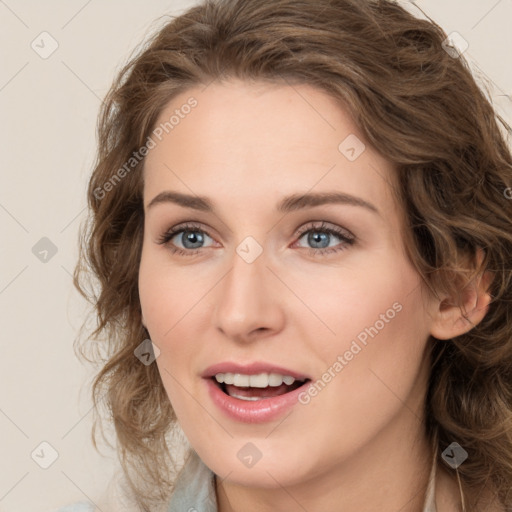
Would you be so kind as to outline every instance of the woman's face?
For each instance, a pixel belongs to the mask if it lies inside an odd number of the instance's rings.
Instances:
[[[392,194],[393,166],[370,147],[350,117],[326,94],[309,86],[232,82],[191,89],[174,99],[161,114],[157,126],[175,118],[158,136],[146,159],[144,183],[145,228],[139,280],[140,298],[145,324],[160,354],[156,361],[166,390],[186,436],[203,461],[217,474],[237,484],[264,487],[289,486],[330,473],[348,463],[375,464],[387,460],[400,443],[408,443],[420,429],[429,365],[426,348],[430,324],[429,303],[420,279],[404,253],[400,213]]]

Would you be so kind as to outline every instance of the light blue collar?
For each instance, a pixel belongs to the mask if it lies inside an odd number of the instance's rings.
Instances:
[[[192,450],[190,455],[181,471],[175,484],[175,490],[170,503],[168,512],[218,512],[216,500],[214,473],[204,464],[195,451]]]

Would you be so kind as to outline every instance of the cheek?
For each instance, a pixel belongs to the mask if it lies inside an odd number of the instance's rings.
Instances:
[[[205,297],[206,291],[213,285],[208,285],[208,276],[197,272],[191,267],[177,268],[175,264],[171,264],[165,251],[158,251],[151,247],[143,247],[139,272],[139,294],[142,311],[151,340],[160,349],[160,354],[156,361],[165,386],[173,405],[180,401],[183,390],[179,383],[190,380],[190,374],[197,370],[192,367],[202,340],[201,335],[207,328],[204,312]]]
[[[351,359],[357,353],[357,359],[370,361],[374,350],[385,350],[386,354],[377,354],[381,357],[404,354],[409,350],[418,351],[428,331],[425,319],[425,307],[421,295],[421,279],[413,267],[396,253],[389,252],[377,258],[373,257],[363,261],[364,257],[358,258],[357,264],[339,270],[338,275],[331,270],[315,276],[315,288],[310,287],[311,278],[301,278],[304,286],[301,291],[304,295],[309,288],[306,301],[315,315],[302,315],[302,322],[307,322],[309,326],[311,347],[326,364],[337,357],[352,349],[352,354],[347,354],[347,358]],[[319,324],[319,318],[324,325]]]
[[[422,370],[427,363],[425,353],[428,331],[419,277],[413,269],[396,264],[394,268],[388,265],[388,272],[368,272],[359,276],[353,275],[350,279],[359,278],[357,286],[355,282],[347,282],[343,289],[352,291],[338,291],[336,307],[327,299],[323,301],[323,309],[317,310],[336,333],[335,337],[311,336],[310,353],[315,354],[321,362],[316,377],[315,386],[310,395],[302,398],[312,428],[326,439],[332,438],[342,425],[345,443],[339,450],[346,454],[374,436],[403,409],[405,401],[412,400],[411,409],[416,410],[421,402]],[[330,424],[325,423],[326,411],[331,420]]]
[[[139,273],[139,295],[142,312],[149,331],[154,340],[172,339],[172,333],[179,325],[180,319],[184,318],[187,313],[191,308],[198,295],[197,291],[192,283],[180,272],[170,265],[168,260],[165,256],[165,251],[157,251],[144,245],[142,252]]]
[[[161,350],[156,362],[166,391],[173,408],[177,414],[183,417],[183,411],[187,406],[187,394],[183,392],[183,388],[179,382],[185,382],[186,373],[190,370],[189,362],[193,357],[193,347],[186,338],[187,313],[191,308],[192,297],[185,297],[183,291],[191,290],[180,278],[180,273],[166,268],[165,262],[152,250],[148,250],[143,247],[139,272],[139,294],[141,306],[145,321],[151,340]]]
[[[318,343],[316,350],[325,366],[325,372],[319,379],[333,382],[314,406],[320,409],[330,403],[342,405],[344,411],[350,411],[353,419],[347,419],[342,412],[336,412],[345,423],[353,426],[347,430],[357,434],[357,422],[364,418],[375,418],[375,424],[390,418],[403,403],[396,397],[408,397],[418,384],[418,377],[425,363],[425,348],[428,337],[428,326],[419,275],[402,261],[402,265],[388,266],[388,272],[368,272],[351,293],[345,294],[335,311],[326,304],[326,316],[330,310],[329,320],[336,330],[336,338],[331,337],[330,343]],[[367,425],[368,429],[373,428],[370,420]],[[328,370],[337,377],[332,379]],[[320,382],[319,389],[324,385]]]

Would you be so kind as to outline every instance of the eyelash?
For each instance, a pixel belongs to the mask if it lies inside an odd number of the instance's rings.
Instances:
[[[309,224],[300,229],[297,235],[298,240],[311,231],[325,233],[339,237],[344,243],[341,247],[330,247],[317,249],[315,248],[307,248],[311,256],[324,256],[328,254],[341,251],[355,243],[355,237],[344,230],[334,227],[329,227],[323,220],[320,225],[313,225]],[[174,227],[167,231],[159,237],[157,243],[161,245],[168,244],[175,235],[189,231],[204,234],[213,239],[209,234],[198,225],[189,223],[185,223]],[[169,245],[169,250],[174,254],[178,254],[184,256],[191,256],[196,254],[203,248],[191,249],[182,249],[175,246]]]

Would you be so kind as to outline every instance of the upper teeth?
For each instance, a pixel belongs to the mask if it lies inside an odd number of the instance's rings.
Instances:
[[[255,375],[247,375],[236,373],[218,373],[214,376],[217,382],[243,387],[251,387],[264,388],[268,386],[276,387],[283,384],[290,385],[294,383],[296,379],[291,376],[285,376],[274,373],[262,373]]]

